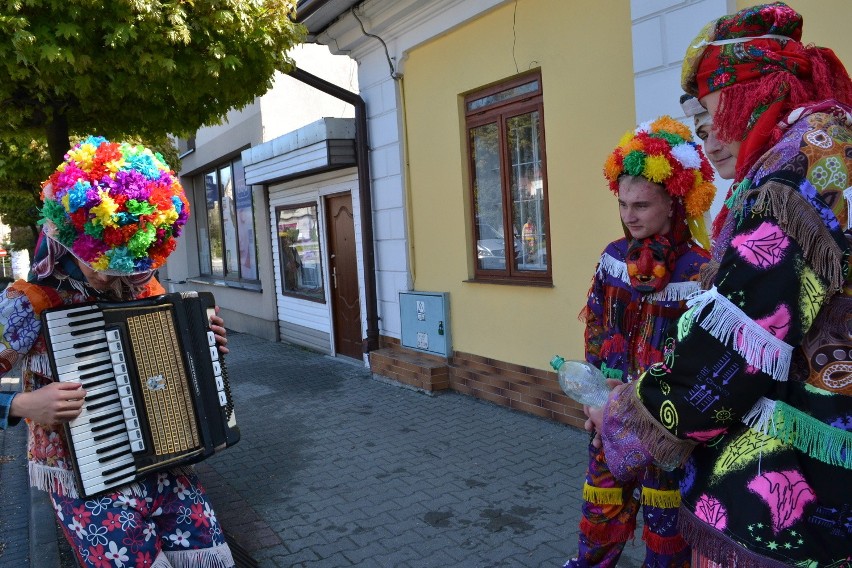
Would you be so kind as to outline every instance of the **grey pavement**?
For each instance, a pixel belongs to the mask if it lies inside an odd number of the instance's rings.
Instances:
[[[588,436],[585,432],[451,392],[432,396],[371,375],[361,364],[326,356],[288,344],[271,342],[250,335],[231,333],[227,363],[242,440],[238,444],[195,466],[226,532],[235,544],[264,568],[293,567],[559,567],[575,552]],[[55,534],[49,503],[28,500],[21,429],[0,432],[0,455],[18,455],[12,462],[0,463],[0,548],[0,566],[52,568],[58,547],[44,534]],[[635,541],[628,543],[618,567],[640,567],[644,551],[639,523]],[[20,507],[40,510],[26,535],[20,521],[24,514],[14,503],[18,497]],[[54,554],[52,559],[26,559],[30,540],[41,540],[35,551]]]

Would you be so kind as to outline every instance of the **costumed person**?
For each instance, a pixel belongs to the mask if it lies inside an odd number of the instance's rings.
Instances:
[[[713,172],[700,147],[693,140],[689,128],[666,115],[627,133],[605,162],[604,173],[611,190],[618,196],[619,212],[626,236],[609,244],[600,258],[584,311],[586,360],[602,370],[605,377],[630,383],[652,364],[662,361],[666,352],[666,329],[684,312],[686,299],[699,290],[698,273],[710,256],[695,240],[707,241],[702,218],[714,199]],[[640,503],[644,513],[645,566],[678,567],[689,566],[691,553],[677,531],[677,513],[680,502],[678,484],[679,472],[667,472],[651,465],[640,475],[623,484],[610,475],[607,456],[598,448],[590,445],[577,557],[567,562],[566,567],[615,567],[626,541],[633,538]],[[640,487],[640,499],[634,493]]]
[[[55,382],[41,329],[44,309],[101,300],[116,301],[136,299],[166,293],[153,276],[172,251],[189,214],[189,206],[178,179],[159,155],[141,146],[110,142],[100,137],[90,137],[73,147],[43,186],[42,230],[28,281],[18,280],[0,294],[0,372],[8,372],[20,359],[23,375],[24,390],[11,399],[9,414],[10,425],[25,417],[30,430],[28,449],[30,485],[50,493],[59,524],[82,566],[126,565],[159,567],[230,567],[235,564],[211,505],[191,467],[150,473],[133,484],[86,499],[82,498],[72,469],[70,449],[63,425],[80,415],[86,392],[81,383]],[[217,314],[210,321],[220,352],[227,353],[225,324]]]
[[[709,112],[701,104],[697,97],[685,92],[680,99],[681,107],[687,117],[693,116],[696,136],[702,140],[705,154],[721,179],[734,180],[736,171],[736,157],[731,152],[727,145],[720,141],[713,127],[713,122]],[[715,239],[720,231],[725,216],[720,214],[712,224],[711,241]],[[735,184],[732,183],[726,193],[725,200],[729,199],[733,191]]]
[[[781,2],[752,7],[721,18],[704,28],[688,50],[683,69],[683,90],[697,96],[712,115],[716,132],[737,157],[736,184],[706,271],[702,272],[702,291],[688,302],[690,307],[672,331],[673,350],[663,363],[652,367],[634,384],[614,388],[603,410],[589,408],[587,427],[598,428],[613,474],[625,482],[643,473],[648,464],[684,465],[680,532],[693,548],[695,565],[716,567],[849,566],[852,562],[852,388],[849,371],[852,367],[852,304],[849,266],[852,153],[852,80],[832,50],[801,44],[802,16]]]

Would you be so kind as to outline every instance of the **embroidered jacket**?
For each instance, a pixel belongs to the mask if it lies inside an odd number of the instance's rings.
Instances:
[[[92,300],[76,289],[59,290],[19,280],[0,293],[0,376],[10,371],[21,357],[23,389],[29,393],[53,381],[44,339],[41,333],[41,312],[47,308],[80,303]],[[46,425],[27,420],[30,431],[28,442],[28,457],[30,485],[49,492],[59,488],[68,496],[78,496],[75,479],[72,472],[69,451],[63,425]],[[163,288],[153,279],[141,297],[164,293]]]
[[[732,196],[731,212],[713,250],[713,258],[702,278],[704,292],[689,301],[690,309],[680,319],[673,337],[674,347],[662,364],[652,366],[636,384],[617,387],[604,410],[603,445],[615,476],[625,479],[651,461],[670,466],[685,462],[680,530],[693,548],[724,566],[849,566],[852,553],[852,303],[852,288],[848,273],[848,200],[852,195],[852,116],[849,109],[830,102],[792,112],[783,138],[758,161]]]
[[[607,377],[626,381],[638,378],[647,367],[662,360],[667,328],[684,312],[686,298],[699,291],[698,270],[709,260],[709,254],[696,244],[685,244],[677,258],[670,282],[662,291],[643,295],[631,285],[625,260],[629,244],[625,237],[607,245],[599,261],[584,313],[586,322],[585,336],[586,360],[601,369]]]

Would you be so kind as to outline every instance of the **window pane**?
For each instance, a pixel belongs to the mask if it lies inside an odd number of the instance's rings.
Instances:
[[[527,271],[547,271],[546,245],[547,231],[544,207],[543,183],[541,167],[541,149],[539,145],[540,117],[536,111],[507,119],[508,152],[510,167],[511,196],[513,201],[512,222],[516,237],[513,242],[514,248],[515,269]]]
[[[277,225],[279,249],[282,267],[283,292],[321,301],[325,301],[322,268],[322,258],[319,240],[317,209],[316,205],[277,209]]]
[[[477,242],[477,261],[479,269],[494,270],[506,270],[502,196],[500,175],[499,130],[496,122],[470,129],[473,167],[474,208],[476,223],[475,229]]]
[[[197,228],[197,239],[199,250],[199,266],[200,274],[205,275],[211,275],[211,269],[210,246],[207,215],[197,215],[196,230]],[[204,176],[197,176],[193,178],[194,194],[193,212],[200,211],[206,211],[206,203],[200,202],[203,198],[206,202],[205,180]]]
[[[207,205],[207,222],[209,233],[210,252],[211,264],[211,274],[215,276],[224,276],[223,247],[223,241],[221,219],[221,214],[218,182],[216,172],[214,171],[206,174],[204,177],[206,201]]]
[[[244,279],[257,280],[256,248],[254,227],[253,204],[251,187],[246,185],[244,171],[241,160],[236,160],[233,164],[234,174],[235,196],[237,215],[237,228],[239,247],[240,277]]]
[[[490,95],[468,102],[467,110],[472,111],[506,100],[525,94],[537,91],[539,87],[538,81],[532,81],[532,82],[521,85]]]
[[[239,263],[236,220],[236,207],[231,169],[230,165],[219,170],[221,188],[222,192],[222,216],[225,257],[226,275],[232,277],[238,277],[239,273]]]

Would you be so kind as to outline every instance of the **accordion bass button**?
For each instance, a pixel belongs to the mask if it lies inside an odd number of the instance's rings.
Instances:
[[[208,331],[207,334],[208,346],[215,346],[216,344],[215,334],[211,331]]]

